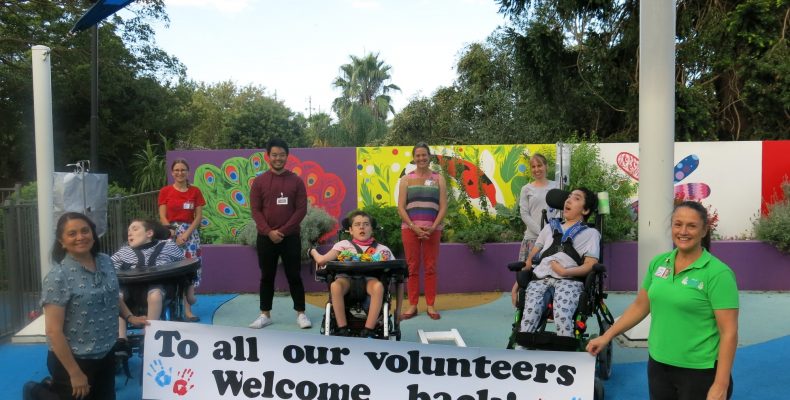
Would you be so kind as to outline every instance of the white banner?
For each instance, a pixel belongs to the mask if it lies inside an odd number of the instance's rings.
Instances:
[[[152,321],[145,338],[143,389],[143,399],[259,399],[339,400],[392,399],[429,400],[484,400],[593,399],[594,358],[586,353],[572,352],[523,351],[471,348],[354,338],[336,337],[290,332],[159,321]]]

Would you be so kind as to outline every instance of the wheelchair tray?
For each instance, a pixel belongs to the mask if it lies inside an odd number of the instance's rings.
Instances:
[[[120,284],[128,284],[143,283],[151,281],[160,281],[164,279],[183,276],[196,272],[201,266],[200,259],[193,258],[151,267],[138,267],[126,270],[117,270],[116,272]]]
[[[404,274],[407,272],[405,260],[390,260],[386,261],[367,262],[357,261],[331,261],[327,263],[325,267],[318,270],[317,272],[319,275],[331,273],[342,273],[359,275],[383,273]]]

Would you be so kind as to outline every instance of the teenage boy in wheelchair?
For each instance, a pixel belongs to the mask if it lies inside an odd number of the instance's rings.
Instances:
[[[198,260],[185,260],[183,250],[169,239],[170,231],[156,221],[136,219],[131,222],[127,232],[127,245],[118,250],[111,258],[116,269],[121,287],[121,298],[129,307],[133,315],[145,315],[147,320],[174,319],[178,316],[181,305],[178,301],[178,292],[183,290],[193,276],[195,271],[200,264]],[[130,339],[127,334],[130,316],[119,318],[119,338],[114,349],[117,358],[129,377],[127,361],[134,349],[141,348],[142,336],[136,335]]]
[[[519,271],[511,293],[513,303],[517,310],[513,333],[507,348],[521,348],[574,351],[583,349],[586,338],[586,319],[595,313],[601,334],[613,323],[613,317],[603,301],[606,296],[603,289],[605,267],[599,263],[601,257],[600,232],[586,223],[589,217],[596,213],[598,206],[596,194],[583,186],[569,193],[558,189],[551,190],[547,195],[547,204],[554,208],[561,208],[564,220],[553,219],[542,229],[534,246],[525,262],[513,263],[508,266],[512,271]],[[597,360],[597,376],[606,380],[611,372],[611,345]],[[553,317],[556,333],[545,332],[547,321]],[[600,230],[604,219],[599,214],[596,219],[596,224]]]
[[[332,334],[338,336],[356,336],[372,338],[386,335],[382,332],[377,332],[379,325],[379,320],[385,297],[389,300],[388,290],[379,278],[386,279],[389,286],[389,276],[385,277],[365,274],[352,276],[346,273],[332,273],[327,278],[330,289],[330,301],[337,329],[324,330],[326,334]],[[372,235],[375,228],[375,220],[363,211],[356,210],[350,213],[342,222],[343,228],[350,233],[352,239],[339,241],[326,254],[322,255],[315,249],[310,249],[309,254],[315,261],[318,267],[322,268],[328,263],[335,260],[360,261],[388,261],[393,259],[393,254],[387,246],[377,243]],[[356,331],[349,326],[347,311],[346,297],[349,292],[354,292],[355,285],[361,285],[370,299],[364,326],[361,330]],[[324,323],[332,316],[326,314]],[[360,266],[360,271],[364,271],[367,266]]]

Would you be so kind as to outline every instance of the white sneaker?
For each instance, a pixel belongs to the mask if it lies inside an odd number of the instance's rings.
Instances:
[[[257,319],[252,322],[249,326],[250,328],[259,329],[260,329],[267,326],[272,324],[273,322],[271,318],[263,314],[260,314]]]
[[[296,320],[298,326],[302,329],[307,329],[312,327],[312,324],[308,317],[307,317],[305,313],[299,313]]]

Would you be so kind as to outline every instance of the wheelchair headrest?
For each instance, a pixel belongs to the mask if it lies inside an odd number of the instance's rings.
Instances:
[[[546,197],[546,202],[549,207],[559,210],[563,210],[565,202],[570,195],[570,192],[560,189],[552,189],[547,192]]]

